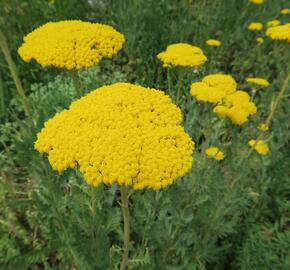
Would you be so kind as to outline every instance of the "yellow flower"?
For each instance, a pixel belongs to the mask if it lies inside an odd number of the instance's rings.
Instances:
[[[264,39],[262,37],[258,37],[257,39],[256,37],[256,42],[260,44],[264,43]]]
[[[261,78],[250,78],[250,77],[246,79],[247,82],[252,84],[265,87],[269,86],[270,83],[266,80]]]
[[[253,139],[249,141],[248,144],[255,149],[258,153],[262,155],[266,155],[269,151],[269,148],[267,144],[262,140],[253,140]]]
[[[249,96],[246,92],[242,91],[237,91],[227,96],[226,97],[221,104],[217,105],[213,110],[213,112],[217,114],[220,118],[224,118],[226,117],[230,119],[234,124],[240,125],[248,121],[248,117],[256,113],[257,109],[254,103],[250,101],[250,97]]]
[[[18,50],[19,54],[24,61],[28,62],[34,59],[43,67],[47,67],[52,66],[69,70],[76,69],[87,68],[99,63],[104,58],[110,58],[118,52],[122,47],[125,40],[123,35],[110,26],[102,24],[85,22],[77,20],[66,20],[68,21],[52,22],[47,23],[33,31],[24,37],[24,42]]]
[[[216,160],[220,160],[219,161],[224,159],[224,154],[219,148],[215,147],[211,147],[206,149],[206,154],[207,156],[215,158]]]
[[[202,50],[198,47],[196,47],[186,43],[176,43],[178,44],[173,44],[168,46],[166,50],[166,51],[159,53],[157,56],[158,59],[163,62],[163,66],[166,67],[174,66],[191,67],[197,67],[202,65],[207,61],[207,57],[204,55]]]
[[[281,10],[281,14],[286,15],[290,14],[290,9],[289,8],[285,8]]]
[[[214,39],[210,39],[206,41],[206,44],[209,46],[220,46],[221,44],[222,43],[218,40]]]
[[[272,20],[268,22],[267,23],[267,27],[272,27],[280,25],[282,23],[278,20]]]
[[[103,183],[108,184],[130,185],[135,189],[149,188],[158,189],[171,185],[175,180],[188,172],[192,166],[192,153],[194,144],[181,125],[182,121],[182,115],[180,109],[172,103],[171,99],[161,91],[125,83],[115,83],[95,90],[71,104],[69,108],[62,111],[46,122],[43,129],[38,133],[35,147],[39,152],[48,154],[49,161],[54,170],[61,171],[78,166],[83,174],[86,182],[91,185],[97,186]]]
[[[263,29],[263,24],[258,22],[253,22],[248,25],[248,30],[255,31],[259,31]]]
[[[254,4],[259,5],[264,3],[264,0],[250,0],[248,1]]]
[[[269,130],[269,126],[266,124],[265,123],[261,123],[260,125],[259,123],[258,129],[264,132],[268,131]]]
[[[270,37],[271,39],[278,40],[288,40],[286,41],[290,42],[290,23],[288,23],[286,24],[277,26],[268,28],[266,32],[266,35]]]
[[[192,83],[190,93],[193,97],[194,95],[198,101],[202,101],[206,102],[215,103],[221,102],[227,95],[235,91],[236,91],[237,84],[234,79],[230,75],[218,74],[211,74],[213,75],[209,75],[205,76],[201,82],[198,82]]]

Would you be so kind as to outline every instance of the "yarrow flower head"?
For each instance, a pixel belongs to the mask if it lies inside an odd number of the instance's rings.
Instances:
[[[202,49],[198,47],[185,43],[176,43],[178,44],[173,44],[168,46],[165,51],[158,54],[157,57],[159,60],[163,62],[163,66],[166,67],[176,66],[187,67],[198,67],[204,64],[207,60],[207,58],[203,53]]]
[[[65,20],[67,21],[50,22],[43,25],[33,31],[24,37],[24,42],[18,50],[19,54],[24,61],[28,62],[34,59],[43,67],[48,67],[52,66],[69,70],[87,68],[99,63],[104,58],[110,58],[118,52],[122,47],[125,40],[124,36],[112,27],[104,24],[84,22],[79,20]]]
[[[264,0],[250,0],[248,1],[254,4],[259,5],[264,3]]]
[[[215,147],[209,147],[211,148],[207,148],[206,151],[206,155],[210,157],[212,157],[219,161],[224,159],[224,154],[219,148]]]
[[[249,116],[255,114],[257,110],[255,104],[250,101],[250,97],[247,93],[243,91],[237,90],[237,84],[235,80],[229,75],[219,74],[212,74],[214,75],[209,75],[203,78],[201,82],[192,83],[190,92],[198,101],[209,102],[215,105],[213,112],[217,114],[219,117],[223,118],[227,117],[235,124],[240,125],[246,122]]]
[[[260,86],[265,87],[269,86],[270,83],[266,80],[262,78],[252,78],[248,77],[247,79],[246,77],[246,81],[249,83]]]
[[[272,20],[267,22],[267,27],[272,27],[280,25],[282,23],[278,20]]]
[[[248,30],[255,31],[259,31],[263,29],[263,24],[258,22],[253,22],[248,25]]]
[[[249,141],[248,144],[255,149],[255,151],[259,153],[261,155],[265,155],[269,152],[269,148],[267,144],[268,143],[266,143],[262,140],[253,140],[253,139]]]
[[[290,14],[290,9],[289,8],[286,8],[282,9],[280,13],[283,15],[286,15]]]
[[[206,44],[209,46],[216,46],[216,47],[221,45],[221,42],[218,40],[214,39],[210,39],[206,41]]]
[[[237,85],[236,81],[231,77],[233,76],[222,74],[211,74],[213,75],[209,75],[205,76],[201,82],[198,82],[192,83],[190,93],[193,97],[194,95],[198,101],[209,102],[214,104],[220,102],[229,94],[233,93],[236,89]]]
[[[83,174],[86,182],[91,185],[110,184],[130,185],[135,189],[153,188],[158,189],[165,187],[173,183],[177,178],[182,176],[192,168],[192,153],[194,144],[181,125],[182,117],[180,109],[172,103],[171,99],[161,91],[125,83],[117,83],[99,88],[71,104],[69,109],[62,111],[46,122],[44,127],[37,136],[35,147],[39,152],[48,154],[48,158],[52,168],[60,172],[78,166]]]
[[[268,28],[266,32],[266,35],[270,37],[271,39],[278,40],[285,40],[289,42],[290,42],[290,23],[288,23],[286,24],[277,26]]]
[[[261,123],[260,125],[259,123],[258,129],[264,132],[268,131],[269,130],[269,126],[266,124],[265,123]]]
[[[257,39],[256,37],[256,42],[260,44],[264,43],[264,39],[262,37],[258,37]]]

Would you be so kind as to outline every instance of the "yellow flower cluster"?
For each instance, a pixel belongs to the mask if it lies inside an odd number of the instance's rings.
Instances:
[[[286,8],[282,9],[280,13],[283,15],[286,15],[290,14],[290,9],[289,8]]]
[[[257,39],[256,37],[256,42],[260,44],[264,43],[264,39],[262,37],[258,37]]]
[[[206,155],[210,157],[212,157],[219,161],[224,159],[224,154],[219,148],[215,147],[209,147],[211,148],[207,148],[206,151]]]
[[[265,87],[269,86],[270,83],[266,80],[262,78],[250,78],[250,77],[246,79],[247,82],[252,84]]]
[[[131,185],[135,189],[143,189],[147,187],[155,189],[159,189],[167,186],[190,170],[192,166],[192,153],[194,144],[181,125],[182,117],[180,109],[172,103],[171,99],[159,90],[151,89],[126,83],[117,83],[99,88],[71,104],[69,109],[62,111],[46,122],[44,128],[38,133],[35,148],[42,153],[48,153],[49,161],[53,168],[60,172],[78,165],[87,183],[96,187],[102,183],[109,184]]]
[[[76,69],[87,68],[99,63],[104,58],[110,58],[121,49],[125,40],[124,36],[112,27],[107,25],[96,23],[83,22],[79,20],[66,20],[68,21],[52,22],[47,23],[33,31],[24,37],[24,42],[18,50],[19,54],[24,61],[28,62],[34,59],[43,67],[47,67],[52,66],[69,70]]]
[[[290,42],[290,23],[288,23],[286,24],[277,26],[268,28],[266,32],[266,35],[270,37],[271,39],[278,40],[288,40],[286,41]]]
[[[248,144],[252,147],[261,155],[265,155],[269,152],[269,148],[267,144],[268,143],[266,143],[262,140],[253,140],[253,139],[249,141]]]
[[[220,46],[221,44],[222,43],[218,40],[214,39],[210,39],[206,41],[206,44],[209,46]]]
[[[159,60],[163,62],[163,66],[166,67],[176,66],[189,67],[197,67],[202,65],[207,61],[207,57],[204,55],[202,50],[198,47],[185,43],[176,43],[178,44],[173,44],[168,46],[165,51],[158,54],[157,57]]]
[[[192,83],[190,91],[191,95],[196,97],[197,100],[212,103],[216,105],[213,110],[214,113],[218,114],[218,116],[222,118],[227,117],[235,124],[241,125],[247,121],[249,116],[255,114],[257,110],[255,104],[250,101],[250,97],[246,92],[237,90],[237,84],[235,80],[229,75],[217,74],[209,75],[203,78],[202,82]]]
[[[282,23],[278,20],[272,20],[267,22],[267,27],[272,27],[280,25]]]
[[[255,31],[259,31],[263,29],[263,24],[258,22],[253,22],[248,25],[248,30]]]
[[[264,0],[249,0],[249,2],[250,2],[257,5],[265,3],[264,2]]]
[[[191,88],[190,93],[193,97],[194,95],[198,101],[209,102],[214,104],[222,101],[227,95],[232,93],[236,90],[237,84],[235,80],[229,75],[219,74],[212,74],[214,75],[209,75],[205,76],[201,82],[196,82],[191,84]]]
[[[260,125],[259,123],[258,129],[264,132],[268,131],[269,130],[269,126],[266,124],[265,123],[261,123]]]

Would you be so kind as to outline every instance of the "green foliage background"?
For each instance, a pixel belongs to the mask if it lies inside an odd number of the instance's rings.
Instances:
[[[0,269],[6,270],[31,269],[117,269],[122,253],[122,218],[118,203],[120,196],[117,186],[101,187],[97,190],[96,200],[92,202],[91,189],[84,182],[81,174],[76,170],[58,174],[52,171],[46,158],[39,155],[33,147],[36,136],[47,119],[68,106],[75,99],[72,81],[66,72],[52,69],[43,70],[35,63],[24,63],[17,54],[17,50],[25,34],[49,20],[79,19],[110,24],[126,36],[126,43],[123,51],[113,59],[80,73],[83,93],[88,92],[102,85],[120,81],[126,81],[165,90],[169,95],[174,95],[178,78],[176,70],[171,70],[169,76],[155,56],[169,44],[177,42],[188,42],[203,48],[209,60],[198,72],[188,72],[182,83],[183,98],[180,103],[184,114],[184,127],[196,143],[192,172],[167,189],[157,192],[149,190],[134,193],[130,200],[131,228],[131,238],[129,269],[203,270],[234,269],[290,269],[290,122],[289,91],[282,99],[272,121],[270,132],[265,137],[271,149],[269,155],[262,157],[252,151],[248,156],[247,141],[260,135],[256,126],[268,116],[274,98],[280,89],[289,70],[290,45],[265,39],[265,44],[257,45],[254,39],[261,34],[246,31],[248,23],[254,21],[266,22],[272,19],[279,19],[284,23],[290,20],[279,13],[282,8],[290,7],[287,0],[276,1],[269,0],[262,6],[250,5],[247,0],[236,1],[216,0],[93,0],[89,1],[65,0],[48,1],[34,0],[1,0],[0,19],[0,28],[5,34],[18,70],[33,110],[31,119],[25,117],[5,60],[0,52],[0,211]],[[270,87],[258,91],[255,100],[259,112],[245,125],[238,127],[215,117],[208,106],[198,103],[188,95],[190,82],[201,80],[204,74],[221,72],[233,75],[242,90],[252,91],[245,82],[245,77],[254,76],[267,78],[271,83]],[[207,145],[217,145],[225,151],[226,159],[221,162],[205,158],[203,151]],[[217,38],[223,43],[220,48],[205,47],[205,41],[209,38]],[[92,214],[92,207],[96,207],[96,218]]]

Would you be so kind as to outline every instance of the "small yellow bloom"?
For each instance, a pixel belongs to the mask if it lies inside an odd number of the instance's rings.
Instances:
[[[278,20],[272,20],[267,22],[267,27],[272,27],[280,25],[282,23]]]
[[[290,14],[290,9],[289,8],[285,8],[281,10],[281,14],[286,15]]]
[[[224,154],[219,148],[215,147],[211,147],[206,149],[206,154],[207,156],[215,158],[215,159],[221,161],[219,160],[223,160],[225,156],[224,155]]]
[[[254,4],[259,5],[264,3],[264,0],[250,0],[248,1]]]
[[[261,123],[260,125],[259,123],[258,129],[264,132],[268,131],[269,130],[269,126],[266,124],[265,123]]]
[[[256,85],[265,87],[269,86],[270,83],[266,80],[262,78],[251,78],[249,77],[245,80],[249,83]]]
[[[221,44],[222,43],[218,40],[214,39],[210,39],[206,41],[206,44],[209,46],[220,46]]]
[[[253,139],[249,141],[248,144],[252,147],[261,155],[265,155],[269,152],[269,148],[267,144],[262,140],[253,140]]]
[[[262,37],[258,37],[257,39],[256,37],[256,42],[260,44],[264,43],[264,39]]]
[[[163,66],[166,67],[174,66],[191,67],[197,67],[202,65],[207,61],[207,57],[204,55],[202,50],[198,47],[185,43],[179,43],[175,44],[172,44],[167,47],[165,51],[158,54],[157,57],[159,60],[163,62]]]
[[[253,22],[248,25],[248,30],[255,31],[259,31],[263,29],[263,24],[258,22]]]
[[[278,40],[288,40],[286,41],[290,42],[290,23],[288,23],[286,24],[277,26],[268,28],[266,32],[266,35],[270,37],[271,39]]]

